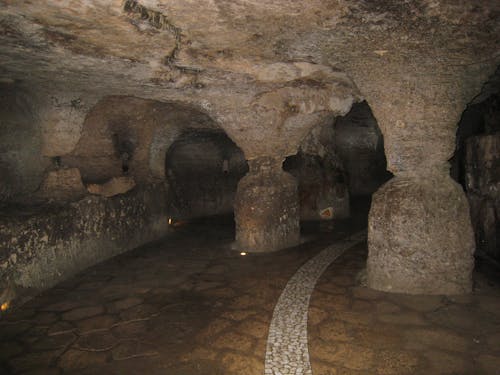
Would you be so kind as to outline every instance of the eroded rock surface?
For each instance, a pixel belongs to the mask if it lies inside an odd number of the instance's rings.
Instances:
[[[83,184],[79,170],[76,168],[64,168],[51,171],[46,175],[44,180],[41,185],[37,195],[41,198],[56,200],[61,202],[65,202],[79,199],[86,195],[86,190]]]
[[[65,207],[40,207],[34,212],[9,217],[4,215],[0,216],[0,284],[3,294],[3,287],[18,289],[18,297],[40,291],[50,287],[89,266],[163,236],[167,231],[167,223],[164,199],[165,190],[161,184],[134,191],[127,194],[108,198],[95,196],[84,198]]]
[[[358,95],[350,79],[341,70],[347,72],[370,103],[387,100],[384,93],[397,88],[403,94],[419,91],[430,94],[414,106],[424,106],[429,113],[440,109],[430,106],[450,95],[459,109],[470,100],[499,61],[495,53],[498,6],[494,1],[473,5],[465,1],[458,2],[421,0],[409,3],[356,1],[352,0],[334,4],[319,0],[304,5],[285,0],[277,0],[263,4],[245,1],[197,1],[195,13],[190,1],[120,1],[104,2],[96,0],[76,3],[50,1],[40,5],[6,1],[1,14],[4,76],[13,82],[38,85],[45,94],[50,91],[62,98],[78,99],[64,87],[71,81],[71,92],[81,91],[81,98],[117,94],[194,103],[220,122],[250,158],[264,154],[276,146],[288,154],[291,150],[274,141],[284,130],[290,139],[302,136],[309,120],[301,118],[322,111],[345,112]],[[295,113],[296,121],[290,121],[280,130],[278,117],[286,112]],[[424,134],[439,136],[441,126],[432,123],[432,128],[419,125]],[[398,103],[392,102],[384,107],[391,112],[399,112]],[[384,116],[381,109],[375,108],[376,119]],[[394,127],[388,123],[381,128],[384,132]],[[51,90],[43,82],[52,79]],[[31,71],[28,81],[25,71]]]
[[[471,225],[467,200],[460,186],[448,177],[437,177],[419,180],[411,178],[395,177],[384,185],[374,194],[369,219],[369,255],[367,265],[369,286],[377,290],[416,294],[457,294],[470,293],[472,286],[472,277],[474,242],[474,236]]]
[[[240,180],[235,199],[236,249],[246,252],[263,252],[276,250],[298,244],[300,235],[298,193],[297,182],[294,177],[281,169],[282,160],[276,159],[257,159],[249,162],[250,170],[248,174]]]

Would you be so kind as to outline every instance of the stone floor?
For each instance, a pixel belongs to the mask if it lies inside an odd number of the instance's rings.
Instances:
[[[335,223],[333,232],[315,235],[301,246],[272,254],[241,256],[231,250],[232,229],[223,221],[206,221],[177,228],[173,234],[163,241],[140,248],[94,267],[48,291],[19,308],[0,318],[0,374],[131,374],[152,375],[231,374],[244,375],[263,374],[267,335],[275,304],[288,281],[302,265],[330,244],[361,229],[362,223],[350,221]],[[366,260],[366,244],[362,243],[348,250],[328,267],[316,285],[310,301],[308,329],[310,359],[314,375],[357,374],[500,374],[500,286],[493,272],[475,272],[475,295],[458,297],[444,296],[427,297],[398,295],[376,292],[358,285],[356,277]]]

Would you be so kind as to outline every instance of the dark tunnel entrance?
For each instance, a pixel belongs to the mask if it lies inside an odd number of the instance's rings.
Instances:
[[[174,218],[182,220],[217,215],[231,215],[233,211],[233,204],[238,182],[248,171],[248,166],[242,151],[223,131],[211,129],[194,129],[185,131],[174,142],[167,151],[165,165],[165,173],[169,187],[169,197],[168,202],[169,210]]]

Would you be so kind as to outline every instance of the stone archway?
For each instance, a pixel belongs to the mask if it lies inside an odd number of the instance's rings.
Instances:
[[[242,150],[220,129],[185,129],[168,148],[165,159],[165,172],[166,180],[169,186],[169,210],[174,217],[182,219],[233,213],[234,198],[238,182],[249,170]]]
[[[301,143],[297,154],[287,157],[283,164],[283,169],[293,175],[298,181],[300,216],[300,221],[308,221],[338,219],[350,216],[349,195],[346,182],[347,177],[341,161],[335,149],[335,139],[333,124],[335,120],[331,118],[313,128]]]
[[[386,160],[384,152],[384,143],[382,134],[367,102],[363,101],[359,103],[354,103],[350,111],[343,116],[329,119],[313,128],[303,140],[296,155],[287,157],[283,166],[284,170],[289,172],[297,178],[299,183],[299,197],[301,209],[301,220],[338,219],[350,216],[351,203],[355,203],[356,209],[361,208],[365,209],[373,193],[392,176],[386,169]]]

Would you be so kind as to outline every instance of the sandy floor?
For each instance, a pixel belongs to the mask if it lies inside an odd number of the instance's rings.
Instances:
[[[361,228],[362,220],[335,223],[332,233],[309,231],[310,241],[300,246],[273,254],[241,256],[230,249],[233,234],[231,226],[223,219],[183,226],[163,241],[146,246],[91,268],[34,299],[21,308],[0,318],[0,374],[111,374],[172,375],[263,374],[267,335],[275,304],[287,282],[299,267],[328,245]],[[494,277],[480,272],[475,273],[475,293],[470,296],[409,296],[379,293],[358,285],[355,277],[363,267],[366,257],[366,244],[361,244],[347,251],[327,269],[317,284],[311,299],[308,330],[311,361],[314,375],[355,374],[500,374],[500,287]]]

